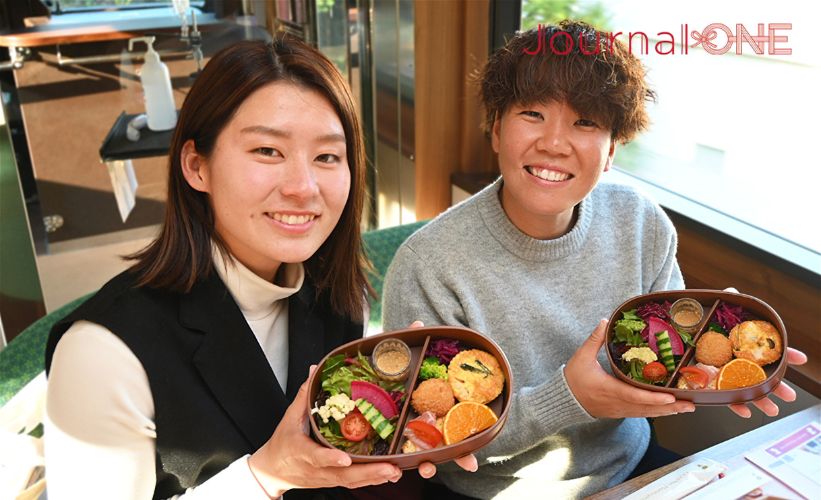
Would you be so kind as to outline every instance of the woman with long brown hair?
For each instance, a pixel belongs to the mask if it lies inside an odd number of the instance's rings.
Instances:
[[[339,486],[350,488],[398,480],[402,473],[392,464],[352,465],[347,453],[315,444],[305,433],[306,381],[310,367],[336,346],[362,336],[367,289],[359,229],[364,193],[363,142],[352,98],[343,77],[320,52],[294,39],[280,37],[272,42],[252,41],[235,44],[214,56],[187,94],[170,147],[168,200],[165,220],[157,240],[132,257],[133,266],[107,283],[95,296],[52,330],[45,357],[49,376],[45,437],[50,498],[166,498],[176,495],[217,498],[274,498],[291,489]]]

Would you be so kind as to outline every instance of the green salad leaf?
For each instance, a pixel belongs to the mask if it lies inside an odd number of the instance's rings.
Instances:
[[[347,364],[346,358],[343,354],[329,358],[328,362],[329,364],[332,360],[336,363],[333,371],[323,369],[322,376],[322,389],[327,392],[332,396],[341,393],[351,396],[351,382],[354,380],[366,381],[379,385],[388,392],[397,391],[404,391],[404,382],[396,382],[384,381],[378,377],[366,356],[359,353],[352,364]],[[336,362],[340,355],[342,357],[341,365]]]
[[[340,426],[338,422],[330,418],[328,424],[323,424],[319,426],[320,434],[333,446],[342,448],[346,448],[352,445],[352,442],[347,440],[342,437]]]
[[[641,336],[641,332],[647,325],[636,313],[636,309],[622,312],[623,318],[615,322],[614,331],[615,335],[613,339],[617,342],[621,342],[625,343],[629,346],[642,346],[644,342]]]
[[[346,356],[344,354],[341,354],[330,357],[323,366],[322,372],[321,379],[323,382],[327,379],[338,369],[345,366],[345,360]]]

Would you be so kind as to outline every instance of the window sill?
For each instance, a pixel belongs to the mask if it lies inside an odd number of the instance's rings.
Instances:
[[[659,186],[641,179],[633,174],[620,170],[616,167],[605,175],[605,180],[612,182],[630,185],[648,194],[663,207],[700,223],[785,261],[821,277],[821,255],[812,250],[784,239],[769,232],[760,229],[734,217],[732,217]]]

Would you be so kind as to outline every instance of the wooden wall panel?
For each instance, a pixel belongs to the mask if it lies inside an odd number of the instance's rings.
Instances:
[[[479,128],[481,117],[478,95],[473,86],[468,83],[468,76],[486,62],[489,43],[489,0],[453,0],[445,2],[418,0],[414,3],[415,13],[415,158],[416,216],[418,220],[434,217],[450,206],[450,175],[455,172],[482,172],[493,168],[493,156],[488,141]]]
[[[468,1],[466,8],[466,25],[471,29],[465,33],[465,48],[463,60],[462,105],[462,129],[460,162],[457,172],[462,173],[473,173],[480,174],[498,171],[493,150],[489,140],[481,129],[484,114],[484,110],[480,103],[480,89],[476,77],[489,57],[490,36],[489,1]]]

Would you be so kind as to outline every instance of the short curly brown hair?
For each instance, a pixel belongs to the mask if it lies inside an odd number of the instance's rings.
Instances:
[[[649,121],[644,102],[655,100],[655,94],[645,82],[645,70],[640,60],[633,56],[623,43],[583,22],[566,20],[556,25],[549,25],[518,33],[492,55],[478,76],[481,88],[481,97],[486,111],[484,126],[489,133],[495,120],[503,115],[512,105],[564,101],[571,105],[577,113],[610,129],[612,138],[619,143],[627,143],[640,131],[646,128]]]

